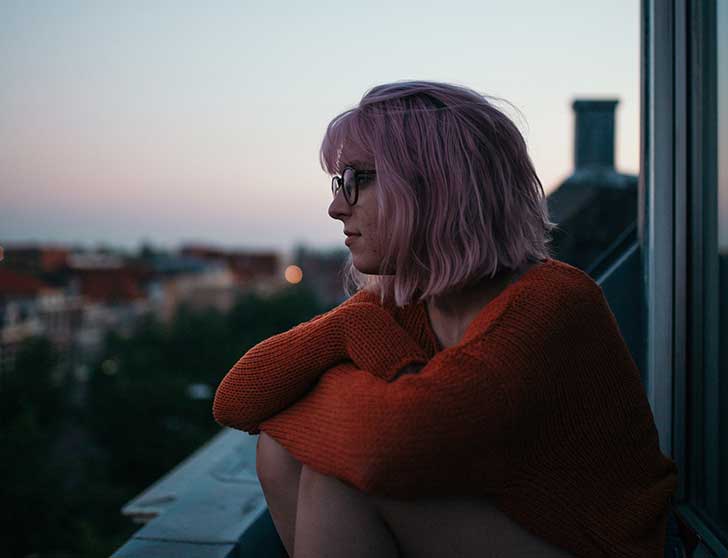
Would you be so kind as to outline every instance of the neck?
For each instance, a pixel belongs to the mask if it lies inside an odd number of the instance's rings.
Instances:
[[[434,297],[428,304],[428,308],[442,317],[448,319],[455,319],[460,316],[466,315],[474,308],[480,309],[506,287],[514,275],[514,271],[505,271],[497,273],[493,278],[488,277],[481,280],[477,283],[466,288]]]
[[[472,320],[482,309],[511,283],[514,282],[534,264],[528,262],[515,270],[506,270],[497,274],[492,278],[488,277],[467,288],[435,297],[425,303],[425,307],[438,340],[443,347],[449,347],[459,343]]]

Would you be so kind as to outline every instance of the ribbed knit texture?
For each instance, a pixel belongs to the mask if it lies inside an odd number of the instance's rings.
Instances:
[[[544,540],[584,557],[662,557],[669,503],[677,482],[677,467],[659,448],[658,434],[639,374],[600,287],[586,273],[559,260],[549,259],[529,270],[486,305],[472,321],[460,343],[443,350],[435,337],[423,303],[403,307],[381,306],[375,295],[361,291],[329,312],[260,343],[247,352],[226,375],[216,391],[213,414],[218,423],[253,433],[265,431],[308,467],[337,478],[366,493],[407,500],[423,496],[485,496],[494,498],[500,510]],[[427,363],[418,373],[397,375],[400,369],[413,362]]]
[[[387,380],[393,378],[403,366],[413,363],[427,364],[429,356],[406,331],[392,322],[392,314],[379,304],[375,304],[376,296],[362,291],[329,312],[317,316],[285,332],[273,336],[257,344],[243,355],[225,377],[216,392],[213,408],[214,417],[219,423],[255,434],[259,433],[259,422],[286,408],[308,391],[323,372],[341,362],[348,361],[378,377]]]

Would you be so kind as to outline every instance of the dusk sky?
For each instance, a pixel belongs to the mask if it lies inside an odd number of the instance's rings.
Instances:
[[[356,104],[367,89],[380,83],[408,79],[450,81],[511,101],[523,115],[507,110],[525,136],[533,162],[548,193],[573,171],[573,101],[577,98],[618,98],[616,169],[636,175],[639,167],[639,3],[632,0],[613,2],[561,1],[558,6],[540,1],[502,2],[324,2],[40,1],[2,1],[0,11],[0,242],[49,241],[94,246],[101,242],[132,249],[145,239],[160,247],[175,248],[184,243],[207,243],[222,247],[288,249],[298,242],[314,248],[344,247],[341,222],[329,219],[330,179],[319,167],[318,151],[325,127],[334,116]]]

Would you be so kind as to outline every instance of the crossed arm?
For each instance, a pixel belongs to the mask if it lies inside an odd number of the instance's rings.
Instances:
[[[413,363],[424,363],[428,360],[425,352],[381,305],[365,301],[368,294],[359,293],[336,308],[286,331],[262,341],[245,353],[225,376],[217,388],[213,404],[213,414],[216,422],[257,435],[260,422],[291,405],[309,391],[321,374],[336,364],[350,360],[377,377],[391,379],[401,368]]]
[[[509,466],[515,421],[513,390],[502,387],[517,376],[516,360],[503,361],[503,350],[469,352],[458,347],[447,348],[430,359],[385,309],[357,294],[337,308],[256,345],[241,358],[219,384],[213,405],[214,418],[221,424],[257,435],[262,429],[289,450],[300,461],[325,474],[336,476],[363,491],[405,498],[423,493],[452,495],[460,482],[465,494],[475,484],[500,489]]]
[[[260,428],[288,449],[294,457],[323,474],[338,477],[363,492],[405,499],[423,495],[472,494],[472,487],[476,485],[496,493],[502,488],[511,463],[516,427],[510,392],[503,386],[503,370],[514,371],[496,360],[485,361],[465,353],[447,349],[438,354],[415,374],[401,374],[390,382],[377,377],[349,362],[338,364],[321,376],[315,388],[303,398],[261,424]]]

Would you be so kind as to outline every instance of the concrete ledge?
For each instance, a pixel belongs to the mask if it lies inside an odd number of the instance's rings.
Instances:
[[[282,556],[283,547],[270,517],[255,468],[257,436],[226,428],[163,477],[124,506],[122,513],[145,525],[113,554],[111,558],[152,557],[196,557],[205,558],[237,556]]]

